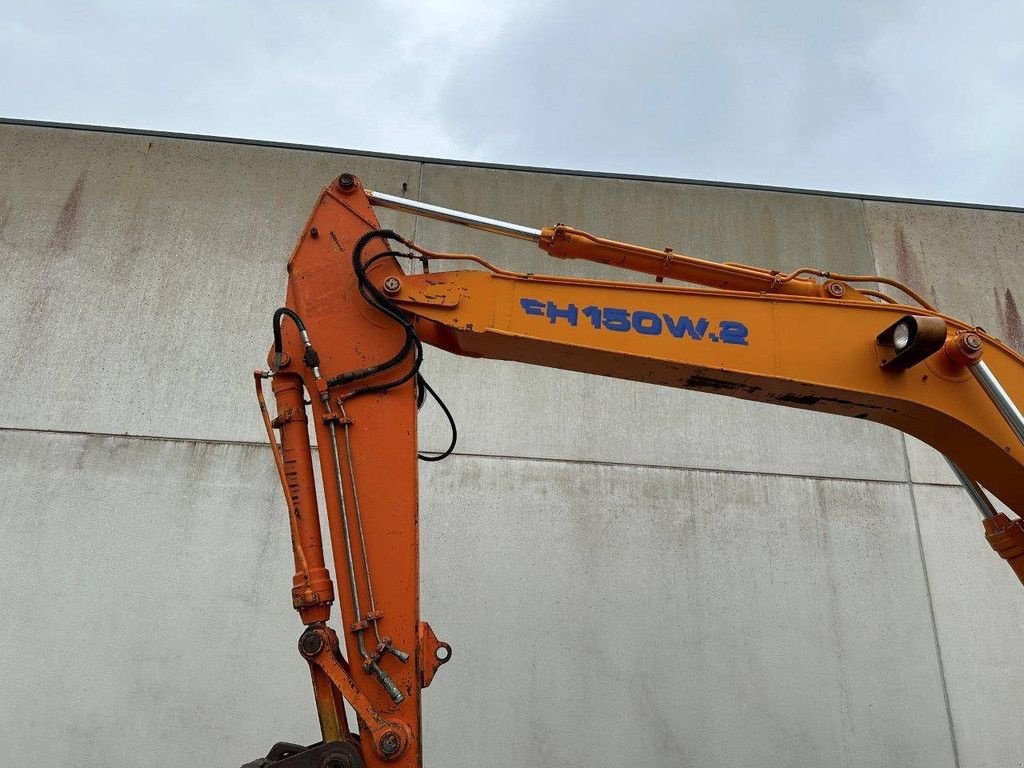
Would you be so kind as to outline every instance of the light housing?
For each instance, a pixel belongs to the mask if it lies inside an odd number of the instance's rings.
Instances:
[[[937,317],[918,315],[907,315],[881,332],[876,338],[876,351],[880,367],[889,370],[905,370],[919,363],[942,348],[947,336],[947,326],[945,320]]]

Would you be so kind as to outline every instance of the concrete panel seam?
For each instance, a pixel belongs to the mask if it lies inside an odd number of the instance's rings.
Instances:
[[[915,484],[911,480],[909,453],[907,449],[906,436],[901,434],[901,439],[905,464],[907,490],[909,494],[925,587],[925,591],[935,647],[939,676],[948,723],[949,733],[955,768],[960,768],[960,759],[954,724],[945,668],[938,630],[930,579],[924,547],[914,488]]]
[[[751,477],[773,477],[806,480],[818,480],[857,483],[873,483],[881,485],[903,485],[905,481],[860,477],[847,477],[818,474],[806,474],[768,471],[757,471],[687,465],[679,465],[621,462],[591,459],[577,459],[558,457],[527,456],[523,455],[456,452],[451,455],[466,458],[492,460],[511,460],[584,466],[622,467],[629,468],[688,472],[702,472],[713,474]]]
[[[81,430],[64,430],[40,428],[0,426],[0,432],[21,433],[48,435],[63,435],[79,437],[95,437],[175,443],[185,443],[201,445],[218,445],[252,447],[269,447],[268,443],[261,441],[231,440],[223,440],[204,438],[194,438],[158,435],[148,435],[125,433],[115,433]]]
[[[502,461],[516,461],[583,466],[597,466],[615,468],[626,468],[714,474],[747,477],[763,477],[855,483],[869,483],[881,485],[904,485],[907,481],[865,477],[845,477],[832,475],[743,470],[700,466],[618,462],[613,461],[518,455],[454,452],[452,456],[457,458]],[[79,430],[59,430],[39,428],[0,426],[0,432],[62,435],[88,437],[100,437],[130,440],[140,440],[175,443],[253,447],[269,447],[264,441],[224,440],[170,436],[99,432]],[[926,482],[919,482],[915,485],[941,487],[955,487],[955,484]]]

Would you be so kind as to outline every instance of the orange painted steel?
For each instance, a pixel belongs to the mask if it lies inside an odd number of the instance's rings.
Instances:
[[[731,263],[723,264],[676,253],[670,249],[659,251],[595,236],[563,225],[543,229],[538,246],[552,256],[565,259],[582,259],[656,276],[659,282],[669,279],[695,283],[721,289],[755,292],[771,292],[787,295],[818,297],[827,296],[826,285],[813,280],[797,277],[804,272],[826,275],[818,270],[803,269],[786,276],[762,268]],[[856,291],[850,290],[850,299],[857,295]]]
[[[360,393],[369,384],[383,384],[412,369],[411,354],[389,369],[356,381],[351,372],[371,370],[408,343],[402,325],[364,297],[352,259],[362,238],[367,280],[411,323],[419,340],[457,354],[529,363],[860,418],[897,428],[935,447],[1018,514],[1024,511],[1024,447],[967,368],[979,359],[978,338],[988,366],[1015,400],[1024,395],[1024,359],[997,339],[924,306],[903,306],[869,288],[859,292],[838,276],[810,269],[783,276],[762,268],[718,264],[601,239],[561,226],[543,230],[540,246],[556,257],[587,259],[656,275],[656,285],[544,276],[495,269],[477,256],[436,253],[393,237],[428,258],[464,259],[485,269],[406,275],[375,231],[380,227],[357,178],[345,176],[322,192],[290,261],[286,306],[299,316],[318,355],[312,355],[296,324],[285,322],[280,368],[272,374],[282,448],[275,454],[286,494],[297,560],[293,599],[307,628],[299,650],[310,663],[324,740],[349,738],[340,702],[343,696],[358,714],[360,750],[367,768],[421,766],[420,694],[452,652],[419,617],[417,504],[416,389],[413,377],[392,388]],[[880,352],[876,338],[909,313],[938,334],[934,353],[902,371]],[[309,394],[309,412],[316,436],[344,640],[344,659],[326,622],[333,590],[324,562],[303,391]],[[1024,526],[999,515],[984,523],[990,542],[1024,582]],[[708,284],[709,288],[664,285],[664,277]],[[873,276],[844,276],[851,281],[873,280]]]
[[[1024,520],[1019,519],[1011,520],[1003,513],[999,513],[994,517],[984,520],[984,526],[987,538],[994,551],[1006,560],[1018,578],[1024,583]]]
[[[296,573],[293,579],[293,605],[299,612],[304,623],[324,622],[330,618],[330,606],[334,600],[333,582],[325,565],[311,452],[308,435],[308,421],[305,408],[302,379],[298,375],[280,374],[273,379],[273,389],[277,405],[277,415],[272,424],[280,430],[283,485],[288,502],[296,560]]]
[[[395,300],[416,317],[417,331],[425,342],[458,354],[518,361],[849,416],[885,424],[920,438],[954,460],[972,477],[1019,514],[1024,510],[1024,447],[968,371],[941,352],[908,371],[890,372],[877,365],[875,336],[907,314],[926,314],[922,308],[870,302],[833,300],[527,275],[512,277],[481,271],[460,271],[405,276]],[[643,317],[707,319],[710,330],[700,341],[686,333],[681,339],[667,332],[654,335],[596,327],[582,312],[590,307],[623,309],[632,317],[641,312]],[[979,332],[986,346],[985,359],[1009,392],[1024,393],[1024,360],[998,340]],[[741,322],[748,331],[745,345],[710,341],[709,333],[721,322]],[[575,326],[557,312],[553,322],[547,313],[548,304],[563,312],[574,306],[578,318]],[[459,303],[437,303],[429,297],[460,294]],[[544,309],[544,314],[529,314],[521,308],[524,300]],[[966,324],[944,317],[951,331],[970,330]]]
[[[417,508],[416,398],[412,381],[390,390],[345,400],[344,409],[350,423],[353,470],[364,523],[366,545],[372,561],[373,591],[382,615],[375,621],[354,614],[355,599],[347,580],[342,577],[351,550],[358,600],[364,608],[370,604],[370,585],[365,577],[360,547],[345,544],[345,521],[351,531],[356,527],[353,487],[346,467],[341,474],[341,494],[332,457],[328,414],[319,393],[326,390],[335,416],[339,412],[338,399],[348,396],[354,386],[326,388],[303,363],[304,349],[298,330],[286,321],[282,329],[285,361],[274,381],[300,376],[310,399],[311,420],[315,430],[334,568],[338,578],[339,618],[352,688],[359,693],[360,720],[374,723],[374,728],[360,728],[361,749],[367,767],[387,765],[408,768],[420,765],[420,669],[416,650],[419,631],[419,578]],[[365,196],[354,189],[345,194],[335,184],[320,196],[288,265],[287,306],[299,314],[315,344],[322,369],[330,375],[366,368],[391,355],[402,343],[402,331],[360,296],[352,266],[351,245],[364,233],[379,226]],[[411,654],[406,663],[387,653],[378,662],[404,697],[398,704],[364,667],[357,634],[366,633],[375,622],[396,647]],[[327,678],[336,685],[340,667],[323,663],[323,654],[310,656],[322,724],[336,719],[334,698],[327,695],[322,681]],[[299,487],[289,490],[305,499],[303,515],[320,525],[312,477],[302,468]],[[382,723],[392,723],[401,741],[401,753],[389,760],[379,754]],[[370,273],[375,279],[404,274],[391,259],[375,264]],[[323,558],[322,546],[311,535],[302,541],[308,562]],[[278,416],[295,407],[295,399],[282,399],[294,390],[276,386]],[[295,427],[293,437],[309,449],[309,438]],[[284,438],[282,453],[302,452]],[[377,242],[367,249],[368,258],[380,252],[383,246]],[[342,519],[342,497],[347,517]],[[388,373],[369,381],[387,379]]]

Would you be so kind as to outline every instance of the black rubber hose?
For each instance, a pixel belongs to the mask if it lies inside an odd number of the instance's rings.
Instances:
[[[457,427],[453,416],[444,402],[436,392],[430,386],[422,376],[421,374],[418,378],[418,382],[421,388],[431,395],[438,404],[447,418],[449,422],[451,430],[451,440],[447,449],[443,452],[435,456],[426,455],[422,453],[418,453],[418,458],[423,461],[434,462],[442,460],[450,456],[456,447],[457,439]]]
[[[457,443],[457,427],[453,416],[445,403],[419,372],[423,357],[423,348],[411,322],[401,314],[396,305],[375,286],[367,275],[368,269],[379,260],[391,257],[404,257],[409,256],[389,249],[363,262],[363,253],[367,245],[376,238],[406,242],[401,236],[390,230],[373,230],[360,237],[353,248],[352,263],[360,293],[369,304],[382,312],[401,326],[405,332],[405,339],[401,348],[388,360],[363,369],[338,375],[328,380],[329,386],[353,382],[393,368],[399,364],[413,351],[410,369],[394,380],[362,387],[350,393],[346,398],[352,398],[360,395],[390,390],[416,377],[417,407],[422,407],[427,393],[437,402],[448,421],[451,429],[451,441],[446,450],[435,456],[417,453],[419,459],[432,462],[440,461],[452,454]],[[296,315],[295,320],[302,325]]]
[[[358,286],[361,294],[368,303],[396,321],[405,331],[405,339],[399,351],[388,360],[370,367],[337,375],[327,381],[329,385],[334,386],[347,383],[368,377],[393,367],[400,363],[409,353],[414,346],[415,334],[412,324],[398,313],[383,295],[377,292],[380,300],[369,290],[374,287],[365,277],[365,270],[378,260],[392,256],[399,256],[404,255],[391,251],[372,257],[365,265],[361,265],[362,273],[358,282]]]
[[[302,320],[299,315],[288,307],[281,307],[274,312],[272,323],[273,323],[273,328],[275,359],[274,367],[276,371],[280,367],[283,353],[283,346],[281,330],[281,319],[286,316],[292,319],[301,333],[306,333],[306,328]]]
[[[390,250],[374,257],[364,264],[362,260],[362,254],[367,244],[372,240],[378,238],[405,241],[398,234],[390,230],[373,230],[360,237],[353,249],[353,268],[361,295],[373,306],[389,316],[405,329],[406,337],[402,347],[390,359],[366,368],[338,375],[328,380],[330,387],[347,383],[371,376],[393,367],[402,361],[409,353],[413,345],[414,333],[411,323],[397,312],[393,305],[367,277],[366,270],[379,259],[404,255]]]

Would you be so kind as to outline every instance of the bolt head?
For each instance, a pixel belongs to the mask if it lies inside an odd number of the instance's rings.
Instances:
[[[388,731],[380,738],[380,748],[382,753],[386,756],[393,756],[399,751],[401,744],[398,734],[392,731]]]
[[[299,642],[300,651],[304,654],[309,656],[313,656],[319,653],[322,649],[324,644],[322,638],[316,632],[310,632],[302,635]]]
[[[339,176],[338,183],[339,188],[347,191],[353,189],[355,186],[355,178],[352,174],[344,173]]]
[[[845,293],[845,288],[842,284],[838,283],[830,283],[827,288],[829,294],[834,297],[842,297]]]
[[[392,276],[385,279],[382,285],[382,290],[388,294],[397,294],[401,288],[401,281],[396,277]]]
[[[964,335],[963,342],[965,347],[972,351],[976,351],[982,348],[982,340],[977,334],[969,333]]]

